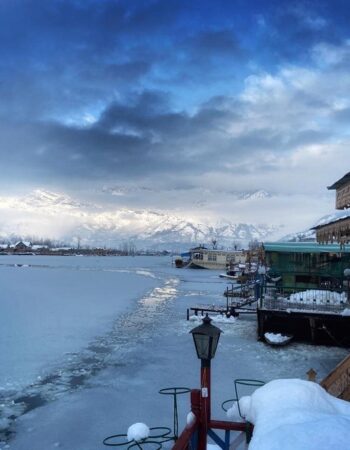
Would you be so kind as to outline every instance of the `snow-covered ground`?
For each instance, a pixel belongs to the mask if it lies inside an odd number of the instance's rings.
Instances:
[[[189,331],[197,324],[186,320],[186,308],[195,304],[226,304],[223,294],[227,283],[218,277],[218,272],[174,268],[167,257],[47,257],[1,256],[0,262],[1,299],[0,308],[0,426],[3,430],[0,449],[9,448],[15,450],[48,450],[56,448],[71,450],[103,449],[102,440],[109,435],[126,432],[132,423],[145,423],[149,426],[172,426],[172,398],[158,394],[159,389],[174,386],[198,387],[200,363],[197,359]],[[256,340],[256,322],[253,316],[243,317],[233,321],[223,321],[217,325],[224,331],[213,365],[213,402],[212,409],[213,417],[225,420],[225,413],[220,409],[221,402],[234,396],[233,379],[238,378],[252,378],[267,381],[277,378],[297,377],[304,378],[307,370],[313,367],[321,378],[347,354],[344,349],[310,346],[296,343],[284,348],[271,348]],[[184,426],[189,408],[188,395],[179,398],[180,428]],[[243,389],[242,395],[251,394]],[[11,438],[5,443],[5,436]]]

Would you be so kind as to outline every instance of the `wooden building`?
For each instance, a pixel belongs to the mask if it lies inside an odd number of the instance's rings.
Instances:
[[[349,172],[332,185],[327,188],[330,190],[336,190],[336,209],[343,211],[337,213],[330,221],[321,224],[313,228],[316,232],[316,241],[322,244],[336,242],[343,246],[350,242],[350,172]]]

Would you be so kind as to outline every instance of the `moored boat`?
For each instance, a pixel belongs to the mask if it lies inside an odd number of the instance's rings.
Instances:
[[[231,264],[245,263],[246,259],[246,254],[242,251],[233,251],[217,250],[215,249],[211,250],[204,247],[197,247],[190,250],[190,262],[189,267],[195,268],[210,269],[218,270],[223,269],[227,269]]]

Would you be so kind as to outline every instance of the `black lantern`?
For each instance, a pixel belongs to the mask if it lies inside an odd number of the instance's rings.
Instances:
[[[209,362],[213,358],[214,358],[220,336],[221,330],[217,327],[211,324],[211,320],[207,313],[202,324],[194,328],[189,332],[192,333],[197,354],[198,358],[202,360],[202,362],[205,361]]]

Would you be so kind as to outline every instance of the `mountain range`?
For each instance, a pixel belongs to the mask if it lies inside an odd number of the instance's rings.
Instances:
[[[49,239],[68,243],[113,248],[117,248],[126,243],[131,244],[139,249],[145,248],[162,249],[181,251],[193,246],[200,244],[210,245],[214,239],[217,243],[218,248],[246,247],[250,241],[261,241],[269,239],[280,228],[264,224],[259,225],[248,223],[236,223],[226,220],[202,223],[197,220],[186,218],[173,214],[145,209],[132,209],[111,207],[103,208],[98,204],[78,202],[67,195],[38,189],[22,197],[4,197],[0,199],[3,211],[3,220],[8,217],[7,224],[0,229],[0,234],[3,241],[10,240],[14,235],[23,239],[35,236],[42,239]],[[256,191],[243,194],[242,199],[264,198],[270,194],[264,191]]]
[[[266,225],[257,225],[241,223],[220,222],[214,225],[204,224],[182,219],[178,217],[147,211],[127,211],[129,222],[127,228],[123,225],[123,216],[126,211],[120,211],[103,224],[100,221],[97,225],[85,224],[80,227],[78,232],[83,241],[94,242],[97,246],[107,242],[109,247],[115,247],[122,241],[132,242],[138,248],[166,249],[176,251],[184,250],[199,244],[209,245],[215,239],[218,248],[242,248],[247,246],[250,241],[262,241],[275,232],[277,228]],[[142,226],[136,225],[138,217],[142,222]]]

